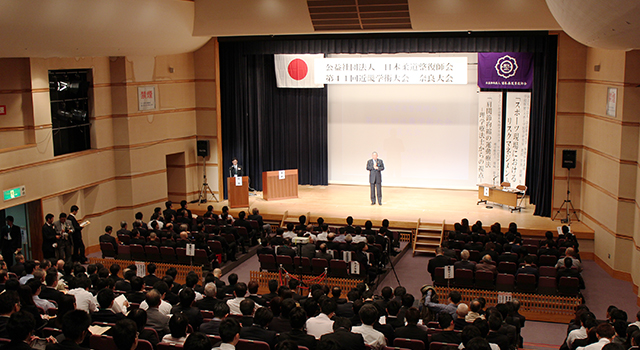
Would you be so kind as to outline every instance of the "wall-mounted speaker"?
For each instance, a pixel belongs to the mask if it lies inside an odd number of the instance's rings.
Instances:
[[[563,150],[562,155],[562,167],[568,169],[574,169],[576,166],[576,150]]]
[[[209,140],[197,140],[197,155],[203,157],[208,157],[209,155],[210,145]]]

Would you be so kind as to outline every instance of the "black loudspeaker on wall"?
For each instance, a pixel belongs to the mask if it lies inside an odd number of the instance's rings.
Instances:
[[[209,155],[209,151],[210,147],[209,140],[197,140],[197,155],[203,157],[208,157]]]
[[[562,167],[568,169],[572,169],[576,168],[576,150],[563,150],[562,157]]]

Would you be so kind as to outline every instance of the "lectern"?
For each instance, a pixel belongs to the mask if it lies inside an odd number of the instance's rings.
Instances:
[[[286,169],[288,170],[270,171],[262,172],[263,198],[266,200],[287,199],[292,198],[298,198],[298,169]]]
[[[239,187],[236,180],[236,177],[228,177],[227,180],[228,196],[229,208],[240,208],[249,207],[249,193],[248,195],[249,177],[245,176],[241,177],[242,183]]]

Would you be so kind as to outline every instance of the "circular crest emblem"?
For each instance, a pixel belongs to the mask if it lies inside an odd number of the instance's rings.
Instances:
[[[516,59],[508,55],[505,55],[497,60],[495,67],[498,75],[506,79],[513,77],[516,73],[518,67]]]

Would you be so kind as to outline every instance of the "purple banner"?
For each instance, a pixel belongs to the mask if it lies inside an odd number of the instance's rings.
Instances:
[[[480,88],[503,89],[529,89],[532,87],[533,75],[533,57],[532,53],[520,52],[503,52],[501,53],[478,53],[478,85]]]

